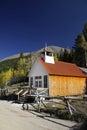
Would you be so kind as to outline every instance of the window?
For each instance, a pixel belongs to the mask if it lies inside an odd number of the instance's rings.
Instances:
[[[35,76],[35,87],[42,87],[42,76]]]
[[[42,81],[39,81],[39,87],[42,87]]]
[[[35,81],[35,87],[38,87],[38,81]]]
[[[42,76],[35,76],[35,79],[42,79]]]
[[[42,81],[35,81],[35,87],[42,87]]]
[[[44,75],[44,88],[47,88],[47,75]]]

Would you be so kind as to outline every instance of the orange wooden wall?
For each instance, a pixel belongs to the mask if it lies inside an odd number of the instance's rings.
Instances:
[[[58,76],[49,76],[49,96],[54,97],[59,96],[63,96],[74,95],[83,94],[85,92],[86,84],[86,78],[76,77],[72,77]]]

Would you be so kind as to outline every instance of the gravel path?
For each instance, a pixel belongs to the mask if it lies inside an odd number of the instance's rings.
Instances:
[[[23,111],[20,104],[13,104],[10,102],[4,101],[0,101],[0,130],[70,130],[68,129],[76,123],[69,121],[68,121],[57,119],[50,118],[46,117],[42,118],[44,117],[40,116],[42,115],[35,112],[31,111],[32,112],[27,111]]]

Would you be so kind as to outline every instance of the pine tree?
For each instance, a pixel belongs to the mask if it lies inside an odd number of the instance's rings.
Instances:
[[[85,38],[85,39],[87,43],[87,22],[86,22],[83,29],[83,34]]]
[[[76,39],[75,42],[75,44],[73,48],[74,48],[75,54],[75,58],[74,56],[75,62],[78,66],[85,67],[86,67],[85,53],[85,39],[83,34],[79,34]]]

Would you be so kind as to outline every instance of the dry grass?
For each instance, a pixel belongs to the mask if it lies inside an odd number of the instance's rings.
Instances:
[[[71,104],[75,107],[77,111],[83,114],[86,114],[87,112],[87,101],[81,100],[83,101],[71,101]]]
[[[49,115],[54,115],[52,114],[56,115],[54,116],[59,118],[73,120],[79,122],[83,121],[86,117],[87,113],[86,115],[87,111],[87,101],[81,100],[70,100],[70,104],[77,110],[74,112],[73,111],[73,115],[70,115],[69,111],[68,110],[67,104],[63,101],[59,101],[58,103],[50,102],[46,103],[46,108],[42,110],[45,112],[51,114]]]

